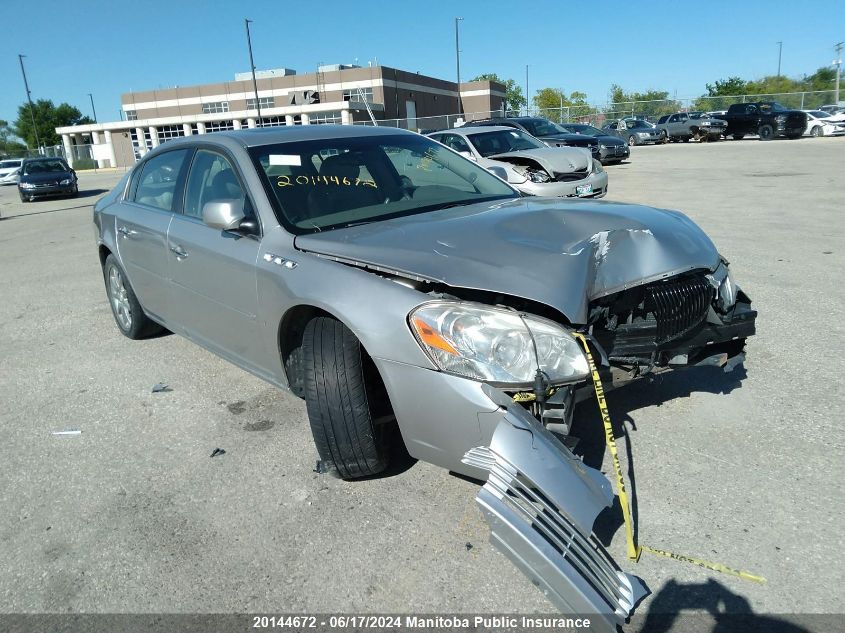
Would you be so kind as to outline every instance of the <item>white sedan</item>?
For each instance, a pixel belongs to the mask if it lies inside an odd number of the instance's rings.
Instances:
[[[806,136],[827,136],[845,133],[845,115],[832,115],[826,112],[819,110],[804,110],[807,117],[807,127],[804,134]]]

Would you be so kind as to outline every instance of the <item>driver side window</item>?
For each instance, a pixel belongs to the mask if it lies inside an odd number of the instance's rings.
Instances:
[[[243,208],[246,198],[236,173],[229,161],[223,155],[210,151],[201,149],[196,152],[187,181],[184,209],[184,215],[202,220],[202,209],[206,203],[214,201],[238,201],[239,208]],[[245,209],[246,216],[251,214]]]

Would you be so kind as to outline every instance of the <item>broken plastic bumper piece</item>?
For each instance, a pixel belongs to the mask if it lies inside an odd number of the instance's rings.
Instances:
[[[472,448],[463,459],[464,463],[489,471],[488,480],[477,495],[477,501],[491,530],[490,542],[504,554],[564,613],[591,616],[593,630],[613,632],[629,617],[637,603],[649,592],[638,578],[622,572],[592,533],[592,527],[598,514],[613,502],[613,492],[609,481],[597,470],[587,467],[550,433],[519,407],[514,405],[498,425],[489,447]]]

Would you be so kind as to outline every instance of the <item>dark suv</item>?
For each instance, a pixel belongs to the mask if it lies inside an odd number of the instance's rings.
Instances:
[[[20,169],[20,178],[18,184],[19,195],[22,202],[33,201],[36,197],[65,195],[75,197],[78,193],[78,179],[75,172],[63,158],[54,158],[33,158],[24,160]]]
[[[600,149],[598,139],[584,135],[572,133],[560,125],[541,117],[503,117],[469,121],[466,126],[507,126],[520,129],[541,140],[550,146],[562,146],[579,147],[589,149],[593,158],[601,162]]]

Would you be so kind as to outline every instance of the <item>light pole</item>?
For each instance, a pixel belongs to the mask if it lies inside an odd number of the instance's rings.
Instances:
[[[835,45],[836,57],[833,63],[836,67],[835,92],[835,102],[837,106],[839,103],[839,98],[840,94],[839,90],[840,82],[840,73],[842,61],[841,58],[841,53],[844,42],[840,42]]]
[[[461,86],[460,61],[459,32],[459,22],[464,19],[461,17],[455,17],[455,35],[456,57],[456,72],[457,80],[458,102],[458,113],[459,115],[463,113],[462,105],[461,92],[460,94]]]
[[[781,75],[781,66],[782,50],[782,46],[783,42],[782,41],[778,41],[777,43],[779,47],[778,61],[778,65],[777,76],[780,77]]]
[[[255,67],[251,42],[250,28],[249,24],[253,21],[245,18],[245,23],[248,47],[250,63],[254,92],[255,101],[258,117],[257,125],[260,127],[262,122],[260,105],[258,94],[257,83],[255,71]]]
[[[526,64],[526,104],[527,102],[526,109],[526,115],[530,114],[530,109],[529,111],[530,106],[529,91],[529,66],[530,65]]]
[[[88,93],[88,94],[90,101],[95,124],[98,122],[92,94],[93,93]]]
[[[19,54],[19,59],[26,91],[29,106],[32,125],[36,140],[37,149],[40,151],[40,142],[34,115],[34,109],[33,105],[23,62],[25,55]]]

